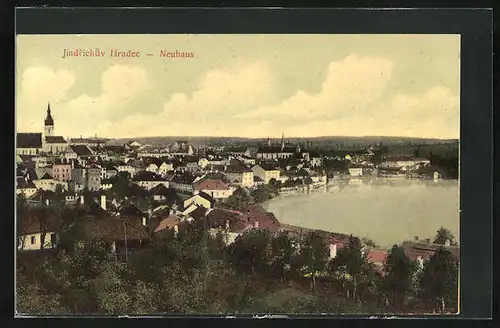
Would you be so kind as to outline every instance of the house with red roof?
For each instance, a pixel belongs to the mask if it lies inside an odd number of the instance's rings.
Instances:
[[[216,200],[221,200],[229,198],[234,192],[235,188],[231,187],[227,184],[221,180],[215,179],[206,179],[195,183],[194,188],[195,191],[206,193]]]
[[[377,271],[382,272],[385,270],[384,269],[388,254],[388,252],[384,250],[374,249],[368,249],[366,252],[366,258],[367,262],[373,264],[375,267]]]

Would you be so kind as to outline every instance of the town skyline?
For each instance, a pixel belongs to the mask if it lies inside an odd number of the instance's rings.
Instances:
[[[47,102],[51,103],[56,133],[62,136],[99,136],[116,139],[170,136],[245,138],[279,138],[283,132],[289,138],[311,138],[329,136],[359,137],[368,136],[439,139],[459,139],[459,87],[460,39],[458,35],[171,35],[124,35],[32,36],[22,35],[17,38],[17,65],[16,128],[18,132],[42,132]],[[63,49],[97,49],[105,52],[112,48],[141,52],[141,58],[76,57],[60,58]],[[146,55],[168,47],[174,52],[195,54],[188,58],[162,58]],[[306,43],[305,49],[296,45]]]

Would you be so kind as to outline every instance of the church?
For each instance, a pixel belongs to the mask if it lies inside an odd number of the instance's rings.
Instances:
[[[61,136],[54,136],[54,120],[51,113],[50,102],[47,108],[47,114],[44,123],[44,133],[17,133],[17,141],[16,154],[21,155],[37,155],[41,153],[49,153],[53,154],[65,152],[69,150],[69,143]]]
[[[269,137],[267,140],[267,144],[259,146],[256,156],[257,159],[268,159],[266,160],[275,159],[286,159],[291,157],[295,154],[299,154],[302,152],[300,146],[301,145],[294,146],[286,145],[284,139],[284,133],[281,139],[281,145],[272,145]]]

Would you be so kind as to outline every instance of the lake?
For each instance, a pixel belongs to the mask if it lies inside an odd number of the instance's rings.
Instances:
[[[350,181],[341,181],[316,192],[281,195],[263,204],[268,211],[273,212],[280,222],[288,224],[369,238],[382,247],[390,247],[394,244],[399,244],[406,240],[412,240],[417,235],[420,239],[433,238],[440,227],[444,227],[450,230],[458,241],[459,235],[459,186],[457,180],[441,180],[436,182],[425,180],[391,180],[378,178],[373,180],[367,179],[354,179]]]

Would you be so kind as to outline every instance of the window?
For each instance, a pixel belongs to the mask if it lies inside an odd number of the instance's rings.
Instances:
[[[36,238],[37,237],[33,236],[31,238],[31,245],[35,244],[36,242]]]

